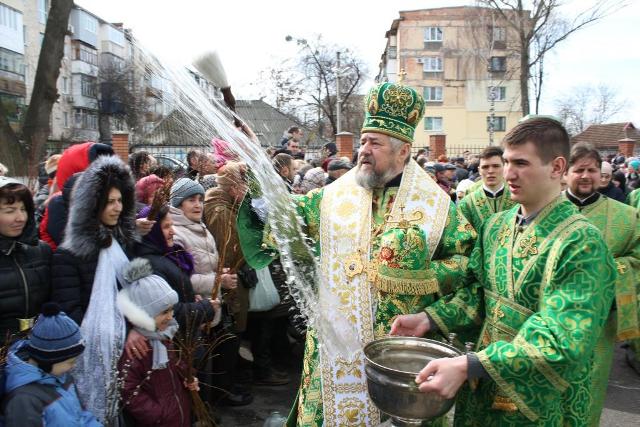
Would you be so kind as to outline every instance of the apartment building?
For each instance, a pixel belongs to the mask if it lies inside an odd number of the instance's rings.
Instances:
[[[399,18],[394,20],[386,34],[387,43],[381,61],[377,80],[395,82],[401,79],[404,83],[421,91],[426,101],[425,117],[416,130],[416,147],[429,146],[429,136],[445,134],[448,154],[459,154],[466,150],[478,151],[491,143],[497,144],[509,128],[513,127],[522,116],[520,104],[519,59],[517,48],[517,35],[505,21],[488,9],[475,7],[450,7],[399,12]]]

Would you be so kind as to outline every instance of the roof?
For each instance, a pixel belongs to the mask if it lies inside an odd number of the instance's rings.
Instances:
[[[583,142],[593,144],[596,148],[617,146],[618,141],[628,138],[640,143],[640,130],[636,129],[632,122],[623,122],[621,123],[616,123],[592,125],[582,132],[574,136],[571,140],[572,143]]]
[[[247,122],[258,138],[262,146],[279,146],[286,130],[293,126],[299,126],[304,132],[304,137],[302,142],[303,148],[319,148],[329,141],[321,139],[311,130],[301,125],[282,112],[261,100],[236,100],[236,112],[241,119]],[[158,122],[151,131],[144,136],[141,145],[189,146],[194,147],[207,145],[213,136],[204,138],[202,133],[197,130],[184,125],[189,119],[184,113],[178,110],[174,110]]]
[[[261,100],[236,100],[236,113],[249,124],[263,146],[279,146],[285,132],[292,126],[299,126],[304,132],[304,137],[302,143],[303,147],[308,148],[318,148],[330,141],[321,138],[312,130],[302,125],[281,111]]]

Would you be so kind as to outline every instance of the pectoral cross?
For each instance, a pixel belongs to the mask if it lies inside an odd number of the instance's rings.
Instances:
[[[624,274],[627,270],[627,266],[624,264],[620,262],[616,261],[616,264],[617,270],[620,275]]]
[[[494,322],[497,321],[505,316],[504,312],[500,309],[500,304],[501,303],[497,302],[495,307],[492,313],[493,313],[493,320]]]

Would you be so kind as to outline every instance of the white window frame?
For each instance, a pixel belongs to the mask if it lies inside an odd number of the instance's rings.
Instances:
[[[495,96],[496,96],[494,100],[495,102],[499,102],[506,101],[506,86],[494,86],[495,92]],[[487,100],[491,101],[491,94],[492,86],[489,86],[487,90]]]
[[[425,102],[443,102],[443,86],[426,86],[423,92]]]
[[[424,118],[425,122],[424,126],[426,131],[433,132],[438,132],[443,130],[443,117],[439,116],[430,116]],[[428,125],[431,124],[430,126]]]
[[[432,26],[430,27],[426,27],[424,30],[424,41],[427,42],[442,42],[443,40],[443,31],[441,27],[436,26]]]
[[[498,26],[499,27],[493,27],[492,30],[492,41],[495,41],[506,42],[506,29],[507,28]]]
[[[91,16],[87,14],[84,18],[85,24],[85,30],[93,34],[97,34],[98,27],[98,23],[97,19],[96,19]]]
[[[48,12],[47,4],[47,0],[38,0],[38,15],[39,23],[42,24],[46,24]]]
[[[426,72],[443,72],[443,58],[439,56],[430,56],[424,58],[423,71]]]
[[[18,31],[18,14],[22,13],[10,7],[0,3],[0,25],[10,29],[14,31]]]
[[[506,118],[506,116],[494,116],[494,127],[493,131],[496,132],[505,132],[506,130],[507,123]],[[489,131],[489,125],[491,118],[491,116],[487,116],[487,131]],[[500,123],[504,124],[502,125],[504,126],[500,126]]]

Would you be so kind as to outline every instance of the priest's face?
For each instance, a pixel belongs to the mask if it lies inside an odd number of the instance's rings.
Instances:
[[[601,175],[601,167],[598,165],[596,160],[590,157],[584,157],[577,160],[569,169],[567,173],[567,183],[571,193],[580,198],[585,198],[596,192],[600,185]]]
[[[381,188],[389,181],[402,172],[405,162],[410,153],[410,144],[397,140],[393,140],[388,136],[383,134],[367,132],[361,135],[361,146],[359,150],[358,163],[356,167],[356,182],[361,186],[368,189]]]

